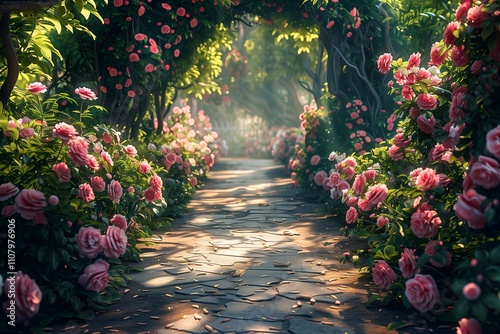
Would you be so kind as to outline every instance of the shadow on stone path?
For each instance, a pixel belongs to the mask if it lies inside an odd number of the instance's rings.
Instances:
[[[388,333],[386,326],[391,321],[405,320],[409,314],[401,310],[367,308],[363,303],[374,286],[359,277],[357,270],[350,264],[339,264],[338,260],[346,249],[355,248],[345,237],[341,237],[338,231],[342,224],[316,215],[322,205],[299,201],[281,167],[270,160],[223,159],[218,161],[207,185],[196,193],[187,215],[174,221],[169,231],[157,231],[156,247],[144,248],[142,267],[144,271],[131,273],[129,287],[120,301],[85,323],[70,323],[57,332],[76,333],[238,333],[289,333],[298,334],[321,333]]]

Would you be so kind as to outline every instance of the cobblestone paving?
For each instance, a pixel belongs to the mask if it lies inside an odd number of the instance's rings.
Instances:
[[[131,273],[129,287],[120,301],[85,323],[69,323],[58,332],[114,333],[290,333],[294,334],[337,333],[388,333],[385,326],[392,321],[400,320],[408,315],[400,310],[389,311],[376,308],[368,308],[363,304],[373,286],[367,281],[361,279],[356,269],[349,264],[340,264],[338,260],[344,251],[356,247],[347,238],[341,237],[338,231],[343,223],[334,223],[335,218],[325,218],[318,215],[321,205],[297,200],[289,179],[285,177],[280,166],[268,160],[233,160],[219,160],[206,186],[197,193],[186,216],[176,220],[168,231],[156,231],[155,245],[144,249],[143,271]]]

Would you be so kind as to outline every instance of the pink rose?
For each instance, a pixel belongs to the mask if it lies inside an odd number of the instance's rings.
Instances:
[[[455,44],[458,38],[454,35],[455,31],[460,29],[460,22],[454,21],[452,21],[446,26],[445,31],[443,35],[443,39],[444,43],[448,46],[451,46]]]
[[[32,82],[34,83],[30,83],[26,88],[26,90],[34,95],[38,95],[47,91],[47,86],[39,82]]]
[[[419,67],[421,59],[421,54],[417,52],[418,53],[413,53],[409,58],[408,62],[407,67],[408,70],[414,67]]]
[[[112,180],[108,186],[108,195],[111,200],[115,203],[119,203],[120,201],[120,199],[123,194],[123,190],[121,184],[117,181],[116,180]]]
[[[111,220],[110,218],[110,223],[115,226],[123,230],[126,230],[127,228],[127,221],[125,217],[123,215],[119,214],[115,214]]]
[[[435,110],[437,106],[437,101],[436,96],[432,94],[428,94],[424,93],[425,94],[419,94],[416,101],[418,106],[421,110]]]
[[[371,169],[364,171],[363,174],[368,182],[368,180],[370,180],[374,179],[377,175],[378,177],[378,173],[377,171],[373,169]]]
[[[336,187],[339,192],[343,192],[342,191],[350,189],[350,186],[348,182],[344,180],[341,180],[337,185]]]
[[[318,172],[314,175],[314,182],[317,184],[315,185],[321,186],[323,185],[323,181],[328,177],[327,173],[324,171],[322,170]]]
[[[176,13],[177,15],[182,17],[185,16],[186,12],[186,11],[183,7],[179,7],[176,11]]]
[[[16,212],[20,214],[22,218],[30,220],[34,218],[38,214],[43,214],[43,208],[47,206],[44,195],[42,192],[32,189],[23,189],[16,197],[14,206],[16,210]]]
[[[319,155],[315,155],[311,157],[310,161],[311,165],[316,166],[320,161],[320,157]]]
[[[469,9],[471,8],[472,2],[471,0],[465,0],[457,7],[455,15],[457,21],[463,21],[467,16]]]
[[[4,287],[4,291],[7,296],[10,286],[15,286],[15,291],[14,295],[15,301],[15,311],[16,321],[25,321],[35,316],[39,311],[40,305],[42,298],[42,293],[39,287],[35,281],[21,271],[17,271],[15,278],[15,282],[10,283],[9,280],[12,278],[7,278]],[[9,310],[7,309],[11,304],[10,300],[3,303],[5,314],[9,314]]]
[[[473,189],[467,189],[463,194],[459,195],[458,199],[454,206],[455,213],[460,219],[467,222],[470,228],[475,229],[480,229],[484,227],[486,223],[485,224],[484,214],[481,208],[481,204],[487,198],[484,196],[479,194]]]
[[[377,219],[377,220],[376,224],[378,228],[382,228],[389,223],[389,219],[388,218],[383,216],[379,216]]]
[[[56,195],[52,195],[50,196],[48,201],[51,206],[57,206],[55,205],[59,204],[59,199]]]
[[[457,329],[457,334],[482,334],[482,328],[480,323],[474,318],[463,318],[458,322],[459,326]]]
[[[91,90],[90,89],[85,87],[83,87],[75,89],[75,93],[79,95],[81,99],[86,100],[96,100],[97,98],[96,94]]]
[[[161,192],[161,191],[163,184],[161,177],[156,174],[153,174],[149,182],[150,187],[157,191]]]
[[[37,224],[43,225],[47,225],[48,223],[47,217],[42,213],[39,213],[35,215],[32,220],[33,225],[39,225]]]
[[[377,63],[378,69],[382,74],[386,74],[390,69],[393,58],[391,54],[389,53],[384,53],[383,55],[379,56]]]
[[[450,58],[455,66],[460,67],[467,66],[470,62],[470,51],[464,47],[466,46],[464,45],[458,46],[454,45],[451,50]]]
[[[0,185],[0,201],[5,201],[19,193],[19,188],[12,183],[10,182],[8,182]]]
[[[69,182],[71,178],[71,172],[68,166],[63,162],[56,164],[52,167],[52,169],[56,174],[59,179],[60,182],[63,183]]]
[[[475,6],[470,8],[467,13],[467,21],[468,25],[473,27],[476,29],[481,29],[483,24],[486,19],[487,19],[489,14],[488,11],[482,11],[483,7],[482,3],[480,6]]]
[[[437,175],[435,170],[430,168],[426,168],[418,173],[418,175],[415,179],[415,183],[417,188],[424,191],[426,190],[430,190],[435,187],[439,185],[439,176]]]
[[[465,113],[464,112],[467,107],[467,104],[464,98],[464,96],[466,92],[464,90],[460,89],[456,89],[453,91],[452,98],[452,102],[450,106],[449,113],[450,121],[455,122],[464,118],[465,117]]]
[[[32,137],[35,133],[34,129],[30,127],[26,128],[23,128],[20,132],[19,134],[21,138],[28,138]]]
[[[439,227],[441,224],[441,219],[437,216],[437,212],[433,210],[419,210],[411,216],[410,227],[412,231],[417,237],[422,238],[430,238],[436,234],[437,234]]]
[[[197,26],[198,24],[198,20],[195,18],[194,18],[190,21],[190,25],[192,29],[193,28]]]
[[[60,122],[55,125],[52,131],[54,139],[55,138],[61,139],[64,143],[65,143],[71,139],[78,135],[78,133],[74,127],[73,126],[63,122]]]
[[[440,299],[440,295],[435,282],[432,276],[426,275],[416,274],[414,278],[407,280],[405,286],[406,284],[405,294],[409,301],[412,305],[416,309],[421,312],[426,312],[432,309],[439,300]]]
[[[433,258],[442,247],[442,243],[441,241],[433,240],[434,241],[429,241],[425,247],[424,252],[425,254],[430,256],[431,257],[429,261],[431,264],[437,268],[440,268],[445,266],[449,266],[451,263],[451,253],[448,251],[445,252],[445,263],[443,264],[439,262],[434,259]]]
[[[127,242],[127,237],[124,230],[116,226],[108,226],[106,233],[106,235],[101,237],[100,242],[102,247],[104,255],[110,258],[117,258],[124,254],[126,250]]]
[[[332,186],[335,187],[337,186],[341,179],[341,177],[339,173],[337,172],[332,172],[329,177],[330,181]]]
[[[80,198],[87,202],[90,202],[94,200],[95,198],[91,185],[87,183],[84,183],[79,185],[78,196]]]
[[[394,136],[393,141],[394,139],[394,145],[398,147],[403,148],[407,147],[410,143],[410,139],[406,138],[404,134],[402,133],[398,133]]]
[[[486,138],[486,150],[497,158],[500,159],[500,125],[496,126],[498,127],[492,129],[487,133]]]
[[[472,166],[470,170],[469,175],[473,183],[482,187],[486,189],[493,189],[500,185],[500,173],[499,164],[496,160],[486,156],[481,155],[478,159]]]
[[[421,115],[417,117],[417,124],[420,130],[425,133],[428,134],[432,134],[434,131],[436,123],[435,119],[433,115],[430,116],[430,118],[425,117],[425,115]]]
[[[472,64],[470,68],[471,73],[475,75],[478,75],[480,72],[483,66],[483,61],[481,60],[475,60]]]
[[[407,279],[412,277],[419,272],[419,270],[417,266],[417,259],[414,254],[414,250],[409,249],[405,248],[403,252],[402,254],[401,252],[401,257],[398,261],[399,267],[401,271],[403,278]]]
[[[392,268],[383,260],[378,260],[374,265],[372,269],[372,277],[374,282],[379,288],[387,290],[389,289],[392,282],[396,280],[396,275]]]
[[[148,187],[144,193],[144,196],[147,201],[152,202],[156,201],[162,197],[162,192],[151,187],[149,187],[149,189]]]
[[[82,227],[75,236],[75,240],[78,246],[80,257],[85,258],[94,258],[102,251],[102,247],[100,243],[101,235],[100,230],[92,227]]]
[[[480,297],[481,293],[481,289],[476,283],[472,282],[470,282],[464,286],[462,291],[465,298],[471,301],[476,300]]]
[[[100,168],[99,164],[96,158],[92,155],[89,155],[87,156],[88,160],[87,167],[92,170],[95,171],[99,170]]]
[[[404,150],[401,150],[400,147],[396,146],[397,145],[392,145],[388,150],[389,157],[391,157],[395,162],[404,158]]]
[[[2,209],[1,214],[4,217],[11,217],[16,213],[16,209],[15,209],[14,205],[7,205]]]
[[[132,145],[128,145],[124,147],[124,152],[128,155],[132,157],[136,157],[137,155],[137,149]]]
[[[84,290],[99,292],[106,288],[108,284],[110,279],[110,275],[108,272],[109,267],[109,263],[99,258],[96,262],[85,267],[84,272],[78,279],[78,283],[82,285],[86,289]]]
[[[365,195],[365,199],[358,202],[359,208],[364,211],[369,211],[375,206],[382,202],[387,198],[388,194],[388,189],[386,185],[381,184],[377,184],[368,188],[368,190]]]
[[[189,182],[194,188],[198,183],[198,181],[196,177],[193,176],[189,178]]]
[[[151,167],[149,163],[145,161],[142,161],[139,166],[139,172],[146,174],[150,172],[151,171]]]
[[[70,159],[78,166],[86,166],[88,163],[88,144],[83,137],[74,137],[68,141],[69,150],[67,153]]]
[[[448,49],[442,45],[439,45],[441,44],[437,42],[432,45],[430,54],[431,62],[433,65],[438,66],[442,64],[447,57],[448,55]]]
[[[358,174],[355,179],[353,183],[352,189],[356,194],[360,195],[363,193],[365,186],[365,182],[366,180],[364,174]]]
[[[95,192],[101,192],[105,190],[106,185],[104,180],[99,176],[93,176],[91,177],[90,178],[90,184]]]
[[[346,213],[346,223],[349,224],[356,222],[358,218],[358,214],[357,210],[353,207],[350,207]]]
[[[109,166],[114,166],[114,163],[109,153],[105,151],[101,151],[100,156]]]

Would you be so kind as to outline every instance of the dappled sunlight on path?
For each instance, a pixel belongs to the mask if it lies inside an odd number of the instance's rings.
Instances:
[[[404,316],[396,311],[388,316],[379,310],[365,307],[363,303],[373,286],[359,278],[358,271],[349,264],[340,264],[338,260],[344,251],[355,247],[353,241],[341,236],[338,231],[342,225],[319,215],[321,204],[302,202],[296,199],[296,193],[280,167],[267,160],[221,160],[211,173],[210,180],[204,188],[198,191],[190,205],[188,214],[174,221],[169,231],[156,231],[155,245],[144,247],[142,271],[132,273],[130,285],[122,300],[85,324],[67,324],[69,331],[136,333],[140,332],[163,333],[203,333],[212,332],[237,333],[387,333],[385,326],[399,316]]]

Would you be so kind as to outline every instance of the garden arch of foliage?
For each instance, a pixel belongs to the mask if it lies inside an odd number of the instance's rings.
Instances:
[[[287,118],[272,108],[263,113],[266,101],[253,95],[259,111],[245,105],[249,93],[264,87],[280,87],[283,92],[272,97],[277,104],[294,100],[289,82],[296,81],[314,97],[315,105],[305,106],[300,116],[302,130],[281,133],[275,144],[275,157],[288,165],[296,184],[321,194],[328,209],[345,211],[346,233],[367,239],[367,250],[359,250],[344,258],[369,271],[382,292],[371,299],[401,303],[440,320],[457,321],[460,332],[498,329],[500,266],[499,232],[500,136],[498,101],[500,49],[500,4],[496,1],[371,1],[313,0],[298,1],[108,0],[23,1],[0,1],[0,25],[2,49],[0,197],[4,230],[16,222],[17,286],[28,286],[18,305],[26,305],[17,318],[28,326],[43,326],[61,317],[71,317],[90,302],[103,307],[119,297],[118,290],[126,284],[123,259],[140,259],[135,240],[152,234],[151,229],[165,224],[182,210],[197,187],[203,183],[217,153],[217,137],[206,115],[172,105],[177,96],[218,101],[218,94],[228,95],[250,113]],[[254,32],[279,45],[293,61],[294,71],[283,69],[283,53],[256,44],[244,26],[257,26]],[[7,265],[8,250],[2,250],[0,261]],[[239,28],[240,40],[232,43],[235,26]]]

